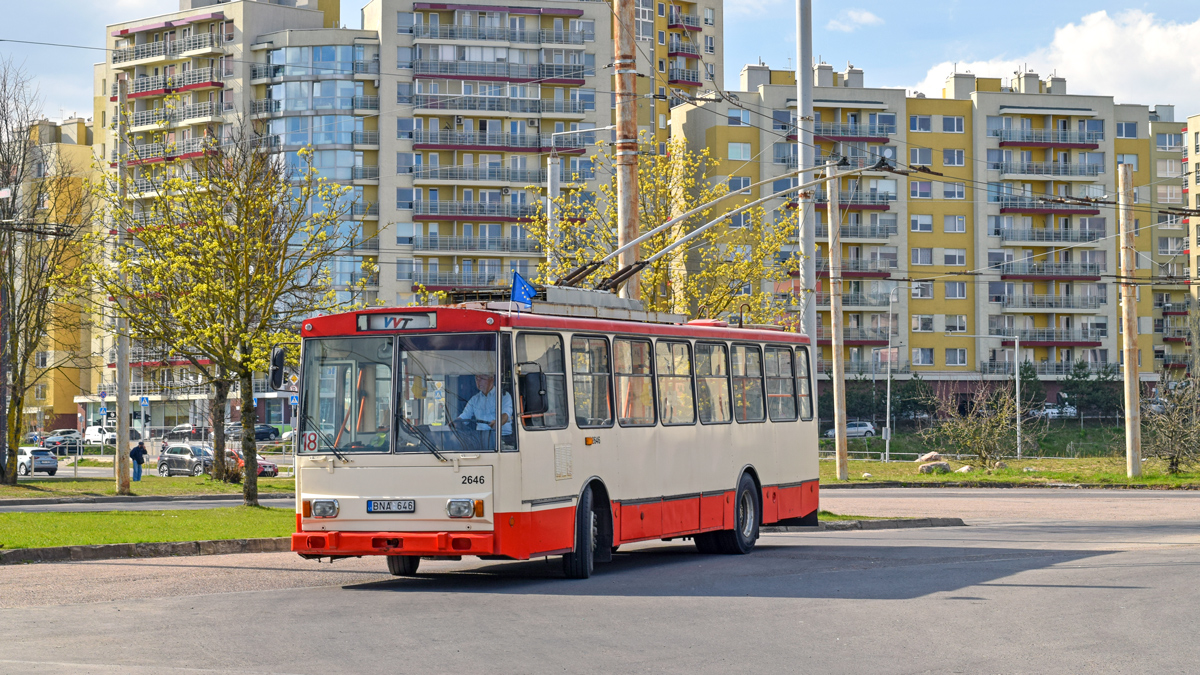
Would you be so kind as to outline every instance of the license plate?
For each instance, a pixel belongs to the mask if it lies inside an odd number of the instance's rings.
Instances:
[[[415,500],[407,499],[402,500],[367,500],[367,513],[411,513],[415,512]]]

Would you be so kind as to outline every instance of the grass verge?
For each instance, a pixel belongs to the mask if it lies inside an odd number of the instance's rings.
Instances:
[[[0,513],[0,548],[13,549],[79,545],[187,541],[288,536],[295,529],[295,515],[293,509],[240,506],[236,507],[193,510],[148,511],[13,513]]]
[[[101,496],[117,495],[113,478],[82,478],[71,480],[55,478],[21,480],[16,486],[0,485],[0,499],[15,498],[35,498]],[[213,481],[209,476],[190,477],[180,476],[164,478],[146,472],[140,482],[131,482],[132,495],[177,496],[219,494],[241,494],[243,485]],[[294,478],[284,478],[258,478],[258,489],[260,494],[294,494]]]
[[[1173,487],[1200,485],[1200,473],[1166,474],[1165,463],[1158,460],[1149,460],[1143,464],[1143,475],[1135,480],[1126,476],[1124,457],[1103,457],[1105,458],[1006,460],[1007,469],[985,471],[977,469],[969,473],[919,474],[917,462],[890,462],[850,460],[849,465],[849,483],[896,481],[937,484],[950,482],[995,483],[1017,483],[1035,485],[1054,483],[1092,483],[1118,485],[1139,485]],[[820,461],[820,479],[823,484],[837,484],[835,463],[831,461]],[[950,460],[951,469],[958,469],[967,463]],[[872,474],[870,478],[863,478],[864,473]]]
[[[848,515],[840,515],[824,510],[819,510],[818,517],[818,521],[848,521],[871,520],[884,520],[888,518],[866,516]]]

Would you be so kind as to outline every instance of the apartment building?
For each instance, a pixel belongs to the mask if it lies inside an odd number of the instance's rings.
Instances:
[[[1120,362],[1117,275],[1116,163],[1136,163],[1139,270],[1138,302],[1142,379],[1156,380],[1155,363],[1176,363],[1172,314],[1191,269],[1177,254],[1182,223],[1165,211],[1179,195],[1175,164],[1180,152],[1157,136],[1177,130],[1171,107],[1116,104],[1111,97],[1067,94],[1065,78],[1023,73],[1008,81],[962,73],[951,74],[939,97],[864,86],[863,72],[849,65],[842,73],[823,63],[814,66],[817,162],[846,158],[850,170],[868,169],[839,180],[844,291],[845,358],[850,376],[883,377],[891,360],[893,372],[949,382],[1011,377],[1017,361],[1031,361],[1051,391],[1077,360],[1096,368]],[[683,105],[673,110],[672,125],[695,148],[708,147],[723,160],[723,179],[767,179],[797,167],[795,74],[749,64],[742,71],[737,107],[721,100]],[[818,284],[814,296],[821,324],[822,368],[831,357],[828,285],[828,193],[816,190]],[[781,290],[797,308],[806,296],[796,283]],[[785,189],[794,179],[779,178],[756,197]],[[882,157],[899,171],[870,171]]]

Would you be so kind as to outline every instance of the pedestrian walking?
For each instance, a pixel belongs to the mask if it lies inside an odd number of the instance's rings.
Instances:
[[[139,442],[137,446],[130,452],[130,457],[133,462],[133,481],[140,481],[142,474],[142,466],[146,458],[148,453],[143,442]]]

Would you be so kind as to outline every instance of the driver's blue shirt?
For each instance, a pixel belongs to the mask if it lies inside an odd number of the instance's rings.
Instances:
[[[498,387],[494,386],[486,393],[479,391],[469,399],[458,419],[477,419],[476,431],[488,431],[493,429],[486,423],[495,421],[497,413],[497,395]],[[502,424],[501,435],[512,435],[512,427],[513,407],[511,397],[507,392],[503,396],[501,404],[501,412],[508,416],[508,421]]]

